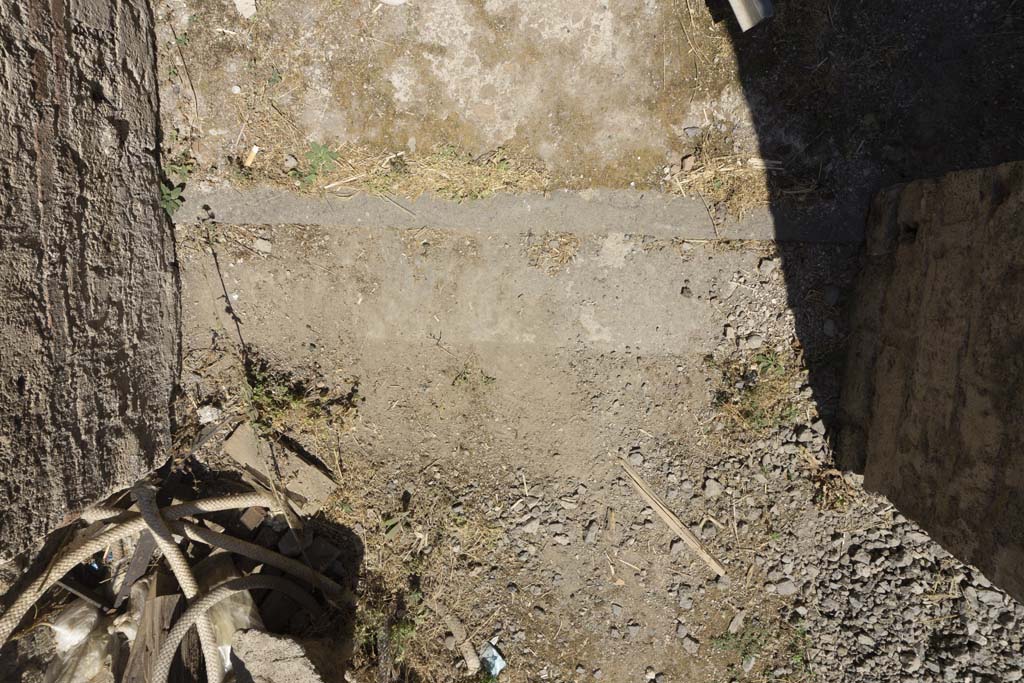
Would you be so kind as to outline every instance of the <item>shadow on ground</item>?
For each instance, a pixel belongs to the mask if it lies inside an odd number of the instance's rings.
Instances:
[[[706,0],[714,18],[729,24],[740,76],[757,133],[761,157],[781,162],[784,170],[772,175],[769,185],[772,216],[781,242],[797,222],[806,221],[811,206],[828,206],[821,230],[836,221],[866,222],[871,199],[879,189],[902,182],[1024,158],[1024,2],[1017,0],[941,0],[889,2],[878,0],[776,0],[775,17],[741,35],[726,0]],[[833,291],[809,290],[806,283],[811,265],[801,246],[790,243],[780,246],[790,305],[796,314],[798,336],[811,372],[811,384],[822,418],[834,432],[843,361],[842,340],[848,333],[841,322],[801,313],[808,308],[808,296],[825,296],[839,311],[847,309],[852,290]]]

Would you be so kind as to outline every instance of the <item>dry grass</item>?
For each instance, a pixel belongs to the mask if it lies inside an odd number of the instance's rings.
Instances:
[[[526,249],[529,264],[534,267],[540,268],[551,274],[555,274],[574,260],[580,245],[579,237],[571,233],[546,233],[539,237],[532,236],[528,238]]]
[[[267,85],[260,91],[247,97],[239,104],[238,119],[244,123],[233,147],[232,170],[237,184],[266,183],[283,185],[302,192],[347,196],[360,192],[414,199],[426,193],[457,201],[483,198],[499,192],[514,193],[547,190],[552,179],[541,162],[501,147],[476,157],[454,145],[444,145],[420,154],[403,151],[391,151],[364,145],[325,144],[307,139],[298,124],[273,102],[273,86]]]
[[[770,200],[769,185],[769,172],[782,170],[777,162],[756,158],[748,158],[732,153],[732,145],[727,142],[727,135],[719,130],[717,126],[712,125],[705,128],[694,149],[694,153],[685,160],[682,168],[670,168],[664,178],[670,191],[676,191],[683,195],[700,197],[716,221],[720,221],[725,216],[720,215],[723,208],[725,214],[742,219],[754,208],[768,204]]]
[[[773,352],[759,353],[750,360],[736,358],[728,359],[719,365],[722,375],[722,384],[715,397],[715,404],[720,413],[725,416],[730,431],[743,433],[747,435],[763,435],[782,425],[788,424],[796,418],[799,409],[793,385],[798,384],[799,366],[795,358],[785,358]]]
[[[365,549],[357,619],[354,670],[391,668],[389,680],[402,677],[402,671],[414,672],[422,680],[449,681],[457,677],[451,663],[459,656],[443,647],[447,629],[442,618],[426,606],[432,599],[442,603],[450,614],[461,619],[470,633],[475,632],[473,620],[479,616],[474,596],[464,591],[464,577],[474,574],[474,567],[483,568],[504,534],[500,525],[485,518],[482,511],[466,501],[464,510],[456,513],[443,487],[415,485],[416,493],[408,500],[390,486],[390,477],[358,455],[345,464],[345,485],[323,511],[331,522],[358,529]]]

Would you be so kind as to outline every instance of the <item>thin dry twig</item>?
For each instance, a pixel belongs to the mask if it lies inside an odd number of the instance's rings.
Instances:
[[[719,576],[726,576],[726,571],[723,565],[713,557],[703,544],[683,525],[681,521],[651,489],[630,464],[623,459],[620,459],[620,464],[637,490],[668,526],[673,531]]]

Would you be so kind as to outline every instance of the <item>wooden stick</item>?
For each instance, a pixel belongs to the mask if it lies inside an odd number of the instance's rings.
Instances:
[[[681,521],[651,489],[630,464],[623,459],[619,459],[621,466],[632,482],[634,486],[669,527],[674,532],[719,576],[726,576],[725,567],[713,557],[699,540],[683,525]]]

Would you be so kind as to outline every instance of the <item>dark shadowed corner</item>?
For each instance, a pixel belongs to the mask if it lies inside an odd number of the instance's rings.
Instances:
[[[774,18],[743,34],[729,21],[741,79],[757,132],[762,158],[779,161],[782,169],[769,177],[770,207],[779,241],[810,223],[824,235],[839,222],[878,231],[907,228],[900,240],[871,239],[857,288],[826,259],[809,260],[800,243],[781,243],[782,266],[816,403],[833,439],[840,433],[837,455],[842,467],[866,474],[866,486],[884,493],[957,556],[974,563],[1020,598],[1019,551],[1021,517],[1007,501],[1020,497],[1019,451],[1013,451],[1012,392],[1021,376],[1010,353],[1000,373],[982,369],[962,378],[974,356],[999,355],[1008,350],[997,339],[1019,339],[1020,319],[1006,312],[1006,301],[1019,301],[1020,291],[1007,252],[1018,248],[1011,234],[1020,223],[1005,206],[1007,194],[1020,193],[1011,169],[948,179],[907,193],[895,188],[880,197],[872,213],[871,204],[880,189],[1024,158],[1024,87],[1024,3],[1013,0],[950,1],[888,3],[869,0],[779,0]],[[938,216],[944,202],[970,205],[961,220],[976,229],[952,228]],[[836,310],[835,318],[801,314],[818,295]],[[969,319],[989,325],[1000,321],[1006,335],[988,338]],[[881,308],[886,291],[907,287],[898,307]],[[707,0],[713,14],[728,20],[730,6],[723,0]],[[970,413],[971,384],[990,408]],[[903,364],[876,365],[881,347]],[[933,204],[899,208],[924,193]],[[983,454],[974,446],[988,434],[991,448]],[[928,292],[940,287],[947,301],[938,303]],[[843,379],[848,347],[853,347],[846,384]],[[962,352],[942,353],[942,344],[953,345]],[[998,433],[977,429],[983,419]],[[978,308],[1006,315],[977,315]]]

